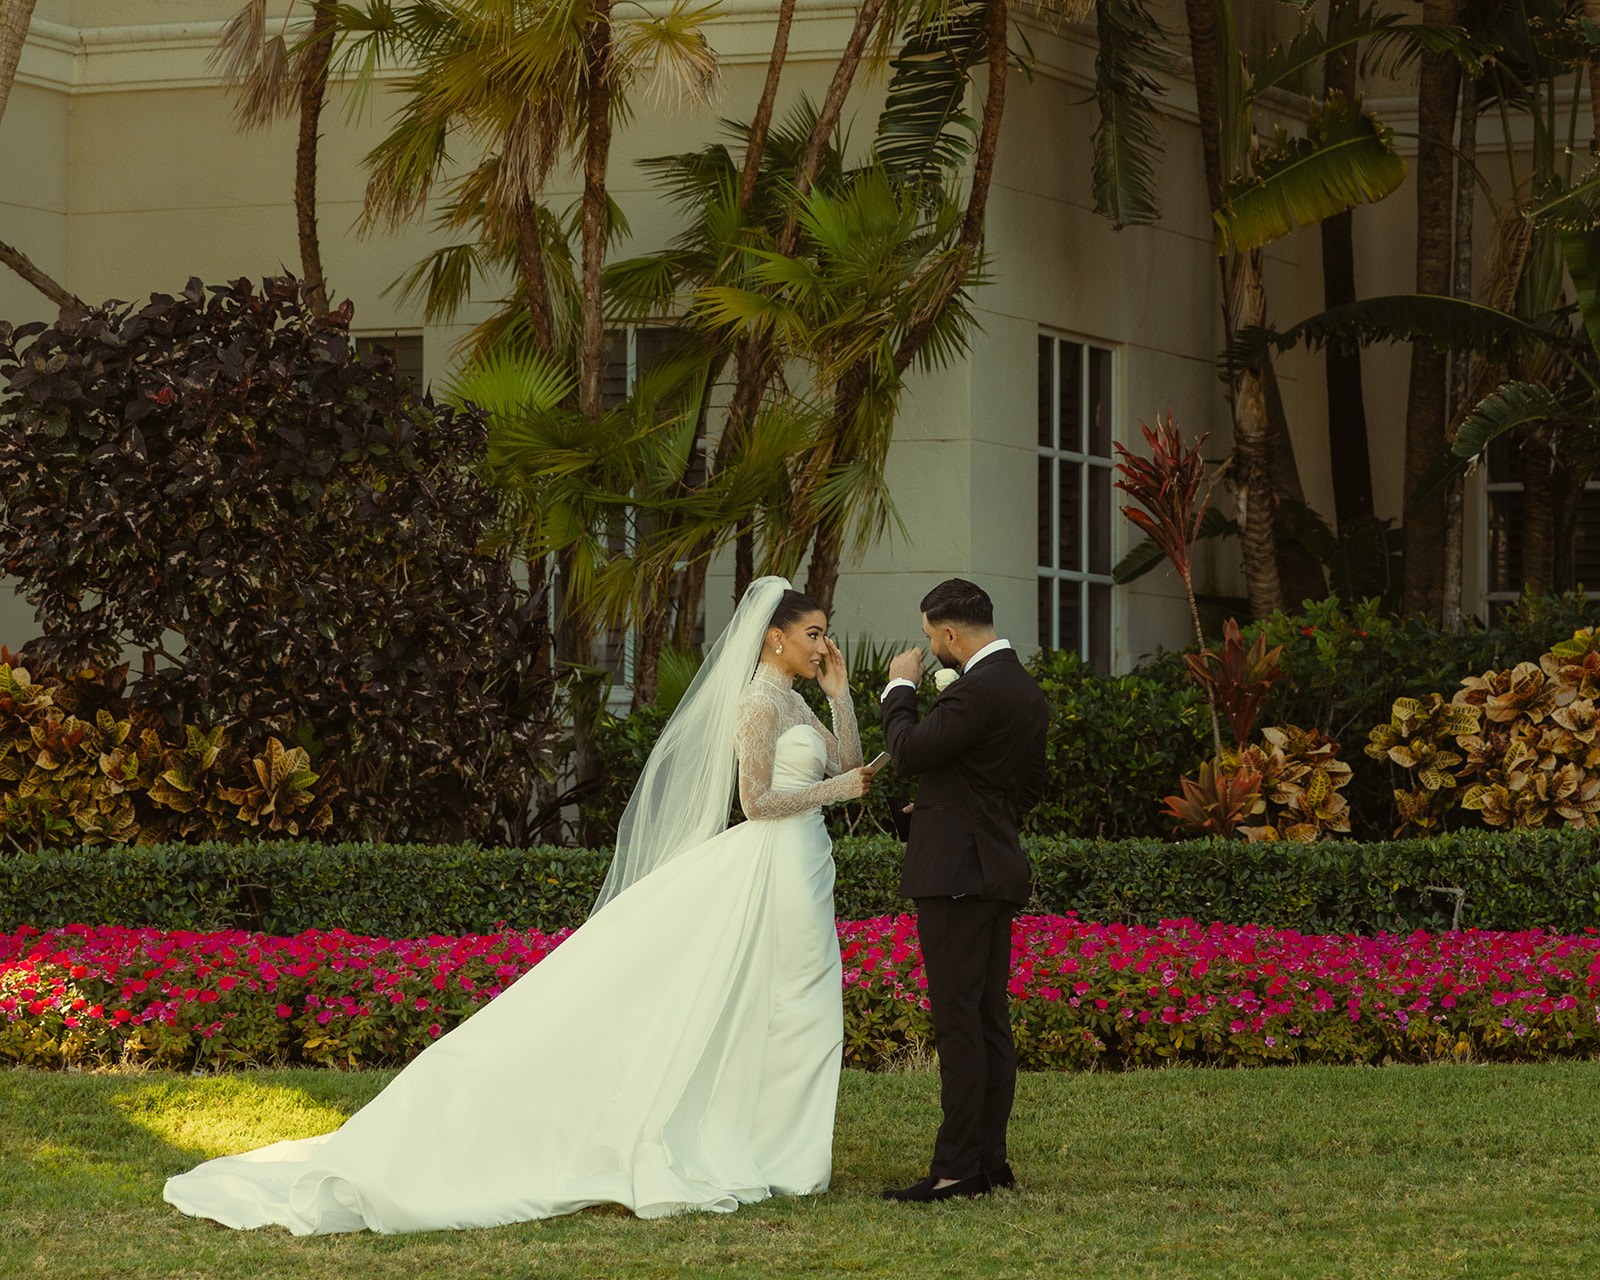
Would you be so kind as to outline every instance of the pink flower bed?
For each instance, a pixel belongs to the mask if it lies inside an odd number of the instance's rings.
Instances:
[[[1167,922],[1156,928],[1085,923],[1070,917],[1022,917],[1013,939],[1013,1020],[1021,1063],[1035,1069],[1153,1064],[1180,1058],[1215,1063],[1418,1061],[1462,1057],[1511,1061],[1600,1054],[1600,938],[1529,932],[1315,937],[1255,927]],[[124,1060],[171,1066],[298,1062],[354,1066],[402,1063],[537,963],[567,936],[522,932],[400,940],[311,931],[289,939],[237,932],[199,933],[78,926],[0,935],[0,1059],[50,1066]],[[901,916],[841,923],[848,1063],[873,1068],[932,1037],[914,919]]]

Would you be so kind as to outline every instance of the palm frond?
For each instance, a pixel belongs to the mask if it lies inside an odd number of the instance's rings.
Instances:
[[[494,419],[519,420],[552,412],[570,393],[575,383],[570,371],[537,355],[494,350],[482,354],[449,378],[445,385],[445,397],[451,403],[461,405],[471,402],[486,410]]]
[[[1524,215],[1533,225],[1550,227],[1559,231],[1568,230],[1586,231],[1600,229],[1600,166],[1596,166],[1571,186],[1556,178],[1526,210]]]
[[[649,74],[650,92],[656,101],[675,105],[709,102],[717,92],[721,78],[719,62],[705,35],[705,25],[719,12],[717,3],[694,6],[687,0],[676,0],[666,14],[622,23],[616,51],[618,65],[624,75]]]
[[[1513,429],[1538,422],[1583,423],[1595,428],[1597,406],[1594,392],[1588,389],[1554,388],[1538,383],[1510,382],[1502,385],[1476,406],[1460,424],[1452,452],[1458,458],[1475,459],[1481,457],[1495,439]]]
[[[1141,0],[1096,0],[1095,10],[1099,49],[1096,59],[1096,100],[1101,114],[1093,136],[1092,184],[1097,212],[1109,218],[1115,228],[1152,223],[1160,217],[1153,166],[1163,147],[1157,129],[1159,114],[1154,103],[1166,90],[1154,73],[1169,70],[1176,61],[1166,44],[1170,37]]]
[[[967,159],[978,123],[964,110],[972,69],[987,57],[985,0],[958,0],[924,20],[914,17],[902,47],[891,63],[892,74],[874,143],[877,157],[893,180],[915,185],[937,183],[943,173],[959,168]]]
[[[1291,138],[1279,127],[1272,149],[1256,158],[1252,175],[1229,183],[1224,208],[1216,213],[1216,251],[1252,249],[1288,234],[1297,225],[1310,225],[1366,201],[1377,202],[1393,192],[1405,180],[1406,164],[1393,148],[1393,132],[1361,109],[1360,98],[1350,101],[1331,93],[1324,104],[1312,108],[1304,137]]]
[[[209,65],[219,65],[223,82],[233,95],[236,124],[242,129],[260,128],[291,112],[295,105],[299,82],[297,63],[290,56],[286,30],[268,37],[265,28],[265,0],[247,0],[218,34],[217,42],[206,59]]]
[[[1545,323],[1526,320],[1474,301],[1432,295],[1406,294],[1364,299],[1320,313],[1282,332],[1256,326],[1242,330],[1223,358],[1234,367],[1252,364],[1270,350],[1285,351],[1302,344],[1314,350],[1333,343],[1346,352],[1377,342],[1430,341],[1437,349],[1471,353],[1493,361],[1551,346],[1572,350],[1571,334]]]

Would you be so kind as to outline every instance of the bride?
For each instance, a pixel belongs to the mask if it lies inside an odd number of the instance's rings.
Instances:
[[[811,599],[773,576],[753,582],[661,736],[621,820],[616,855],[591,919],[534,969],[411,1062],[380,1094],[335,1132],[209,1161],[166,1182],[165,1199],[182,1211],[240,1229],[278,1223],[299,1235],[364,1229],[398,1232],[500,1225],[617,1202],[644,1218],[691,1210],[733,1211],[740,1203],[828,1188],[842,1037],[840,961],[832,902],[834,869],[820,806],[863,795],[869,787],[841,653],[826,635],[827,617]],[[829,700],[835,730],[829,733],[791,686],[795,677],[816,679]],[[747,822],[726,827],[735,778]]]

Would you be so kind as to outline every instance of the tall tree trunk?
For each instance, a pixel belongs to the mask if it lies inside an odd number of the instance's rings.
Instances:
[[[319,319],[326,318],[329,309],[318,234],[316,204],[320,113],[326,94],[327,68],[335,37],[334,7],[330,0],[317,0],[313,8],[312,24],[307,37],[309,44],[305,53],[307,72],[300,78],[298,131],[294,194],[302,275],[307,288],[307,299],[313,313]]]
[[[857,12],[854,26],[833,75],[796,172],[796,188],[802,196],[816,179],[869,40],[874,32],[885,0],[866,0]],[[779,365],[766,338],[749,333],[738,341],[735,354],[735,382],[717,455],[719,468],[753,423],[769,383]],[[776,252],[786,256],[792,254],[799,238],[798,200],[777,235]],[[747,148],[745,170],[750,172],[752,157]],[[775,42],[773,58],[778,59],[782,51]],[[786,50],[787,33],[782,33]]]
[[[1228,487],[1238,509],[1244,572],[1253,616],[1263,618],[1282,606],[1274,529],[1274,495],[1271,479],[1271,434],[1263,375],[1259,368],[1243,371],[1232,393],[1234,452]],[[1195,87],[1198,123],[1209,208],[1214,212],[1223,208],[1225,176],[1222,171],[1218,41],[1213,0],[1184,0]],[[1264,322],[1265,306],[1261,251],[1228,254],[1221,263],[1226,341],[1243,326]]]
[[[756,187],[761,163],[769,134],[795,9],[795,0],[782,0],[775,29],[774,40],[762,93],[748,134],[741,176],[739,203],[741,210],[748,210]]]
[[[735,605],[741,600],[754,578],[754,531],[752,518],[746,517],[739,521],[735,542],[735,566],[733,597]]]
[[[535,343],[540,353],[548,355],[553,349],[552,325],[549,306],[549,294],[537,200],[531,193],[519,202],[515,212],[519,269],[527,299],[526,306]]]
[[[805,590],[831,618],[834,610],[834,598],[842,559],[843,529],[837,522],[830,522],[818,530],[813,546]]]
[[[1277,561],[1275,491],[1271,475],[1271,425],[1267,414],[1265,380],[1259,367],[1243,370],[1233,391],[1234,456],[1232,460],[1230,490],[1238,510],[1243,568],[1252,617],[1261,620],[1284,606]],[[1228,254],[1225,302],[1228,333],[1236,333],[1245,327],[1265,324],[1265,305],[1262,250]]]
[[[687,650],[694,645],[696,629],[700,606],[703,599],[709,562],[705,556],[699,556],[687,565],[680,580],[676,608],[674,643],[678,648]]]
[[[939,297],[906,332],[895,350],[895,374],[903,375],[924,344],[939,314],[965,281],[980,244],[996,160],[999,135],[1004,114],[1009,58],[1009,18],[1007,0],[989,0],[986,11],[987,86],[967,203],[956,247],[957,253]],[[854,414],[859,395],[838,420],[847,423]]]
[[[606,223],[606,181],[612,130],[611,116],[613,48],[609,17],[612,0],[593,0],[583,39],[586,101],[582,152],[584,185],[581,200],[581,325],[578,391],[580,413],[596,422],[603,411],[604,339],[604,312],[602,277]],[[561,656],[570,662],[588,664],[592,658],[592,637],[573,602],[571,561],[562,561],[563,592],[561,630],[566,642]],[[581,786],[597,776],[592,741],[598,707],[585,698],[574,699],[574,783]]]
[[[1203,162],[1209,206],[1213,212],[1222,208],[1224,185],[1220,149],[1220,112],[1217,87],[1218,51],[1213,0],[1184,0],[1185,13],[1195,85],[1198,127],[1201,137]]]
[[[1418,488],[1443,457],[1446,447],[1447,358],[1425,342],[1413,343],[1407,402],[1404,489],[1405,580],[1404,609],[1439,621],[1444,599],[1444,567],[1448,504],[1436,498],[1424,504],[1418,501]],[[1460,66],[1449,53],[1422,53],[1418,105],[1416,292],[1449,296],[1452,282],[1453,149]],[[1457,0],[1423,0],[1423,21],[1438,26],[1454,25],[1457,18]]]
[[[3,119],[22,50],[37,0],[0,0],[0,119]]]
[[[659,660],[664,645],[672,602],[669,578],[661,577],[650,581],[645,588],[635,658],[631,711],[656,703],[659,691]]]
[[[586,93],[583,152],[583,190],[581,200],[581,329],[579,371],[579,409],[585,417],[596,420],[601,416],[604,367],[604,313],[602,277],[607,209],[606,186],[611,136],[612,70],[613,52],[609,19],[611,0],[594,0],[584,38]]]
[[[1461,94],[1458,151],[1460,161],[1456,177],[1451,295],[1459,299],[1472,298],[1473,243],[1473,220],[1476,192],[1474,173],[1477,127],[1477,83],[1465,75],[1461,79]],[[1443,628],[1452,632],[1459,628],[1462,618],[1464,511],[1464,479],[1457,474],[1446,491],[1446,525],[1440,621]],[[1469,393],[1472,355],[1459,350],[1450,357],[1447,414],[1447,441],[1453,442],[1457,424],[1465,411]]]
[[[1345,533],[1353,521],[1370,518],[1374,513],[1368,430],[1364,406],[1360,347],[1345,350],[1333,342],[1325,348],[1327,430],[1336,524]],[[1323,220],[1320,226],[1325,311],[1356,301],[1352,209]],[[1354,47],[1329,54],[1324,61],[1324,101],[1355,98],[1357,67]],[[1358,0],[1330,0],[1327,19],[1329,29]]]

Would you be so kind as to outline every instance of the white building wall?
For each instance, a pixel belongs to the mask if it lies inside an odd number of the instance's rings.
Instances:
[[[1117,232],[1094,211],[1089,187],[1093,32],[1029,24],[1035,75],[1012,77],[987,230],[991,280],[975,293],[980,329],[967,362],[911,381],[887,473],[903,525],[840,578],[835,632],[856,637],[915,640],[919,597],[943,576],[973,576],[995,595],[1001,628],[1026,649],[1035,642],[1035,337],[1042,328],[1092,339],[1119,353],[1115,438],[1142,448],[1137,425],[1171,409],[1189,437],[1210,430],[1209,458],[1228,452],[1228,415],[1214,360],[1221,343],[1220,292],[1190,93],[1180,82],[1168,105],[1160,224]],[[9,109],[0,127],[0,233],[89,302],[177,290],[194,274],[209,282],[296,269],[292,121],[240,135],[207,54],[240,0],[41,0]],[[331,294],[356,300],[356,331],[424,331],[429,379],[447,370],[452,344],[489,311],[486,299],[449,327],[423,325],[419,311],[383,290],[439,241],[426,224],[363,238],[354,231],[365,181],[361,158],[382,136],[384,107],[346,124],[344,92],[335,90],[323,115],[319,215]],[[748,118],[765,72],[772,6],[763,0],[729,0],[711,35],[726,64],[722,95],[710,110],[639,101],[635,119],[619,132],[610,184],[634,231],[622,254],[658,247],[675,231],[675,213],[652,192],[635,159],[698,147],[718,134],[717,116]],[[1165,567],[1116,593],[1116,663],[1122,670],[1156,647],[1184,644],[1189,629],[1175,574]],[[1308,500],[1331,518],[1320,356],[1286,356],[1278,370]],[[1368,352],[1366,378],[1379,512],[1398,516],[1405,354]],[[1357,216],[1363,291],[1396,292],[1411,288],[1411,190]],[[1322,307],[1317,233],[1311,228],[1271,246],[1268,273],[1271,314],[1284,326]],[[821,96],[853,10],[823,5],[802,10],[792,41],[785,97]],[[8,273],[0,273],[0,315],[13,321],[50,318],[49,304]],[[1202,552],[1201,572],[1211,590],[1241,593],[1235,546],[1211,544]],[[869,142],[882,98],[882,78],[857,93],[846,121],[856,148]],[[0,589],[0,638],[15,647],[32,634],[31,612]],[[712,576],[708,623],[714,631],[732,608],[727,574]],[[1119,517],[1113,550],[1119,557],[1137,538]],[[578,191],[569,175],[550,194],[557,208]]]

